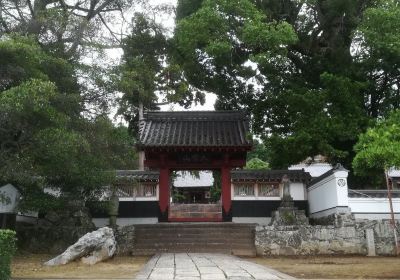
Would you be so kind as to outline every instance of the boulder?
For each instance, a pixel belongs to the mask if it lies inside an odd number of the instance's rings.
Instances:
[[[104,260],[109,258],[113,256],[116,250],[116,242],[112,228],[104,227],[95,231],[88,233],[83,236],[74,244],[66,249],[64,253],[46,262],[45,265],[52,266],[63,265],[75,260],[81,258],[82,262],[92,265],[96,263]]]

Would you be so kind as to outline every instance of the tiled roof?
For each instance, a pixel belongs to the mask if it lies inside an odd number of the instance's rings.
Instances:
[[[309,187],[319,182],[335,173],[337,171],[348,171],[348,170],[344,168],[341,164],[336,164],[333,168],[324,173],[318,177],[312,179],[308,187]]]
[[[311,177],[309,173],[302,170],[233,170],[231,173],[231,177],[233,182],[246,181],[272,181],[277,182],[281,181],[284,175],[287,175],[290,181],[297,182],[303,182],[307,183],[310,181]]]
[[[117,169],[116,174],[117,179],[137,180],[137,181],[141,182],[150,181],[154,181],[158,182],[159,178],[159,172],[157,171],[152,171],[132,170],[118,170]]]
[[[150,147],[244,147],[249,149],[252,143],[247,138],[249,130],[249,123],[248,119],[243,112],[237,111],[185,111],[171,112],[152,111],[144,113],[144,118],[140,123],[138,146],[139,148]]]
[[[387,198],[388,194],[388,191],[386,190],[355,190],[349,189],[348,192],[348,197],[353,198]],[[393,198],[400,198],[400,190],[392,190],[392,192],[391,193]]]

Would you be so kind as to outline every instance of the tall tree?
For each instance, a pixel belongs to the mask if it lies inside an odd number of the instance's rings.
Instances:
[[[112,177],[107,171],[119,168],[131,168],[135,166],[135,155],[132,147],[133,143],[126,128],[114,126],[106,116],[100,116],[89,120],[82,116],[83,105],[70,64],[65,60],[51,56],[46,52],[32,39],[15,36],[14,38],[0,41],[0,56],[3,60],[2,67],[2,75],[0,81],[0,161],[0,183],[14,183],[22,188],[23,196],[23,205],[29,210],[42,210],[54,205],[55,200],[42,192],[45,187],[54,188],[63,193],[71,193],[77,198],[85,200],[98,194],[101,189]],[[59,77],[57,73],[65,75]]]
[[[174,38],[177,49],[177,57],[189,82],[200,89],[216,93],[218,97],[216,108],[240,108],[249,111],[253,117],[252,127],[255,133],[261,136],[270,152],[270,167],[283,167],[302,160],[308,156],[323,154],[332,162],[340,161],[350,168],[354,154],[353,147],[359,134],[366,129],[370,120],[386,114],[388,110],[399,107],[400,97],[398,93],[399,70],[398,59],[400,29],[398,20],[399,4],[395,1],[371,1],[365,0],[349,1],[327,0],[307,1],[253,1],[249,0],[231,1],[191,1],[197,9],[192,10],[187,7],[187,1],[178,1],[178,9],[183,17],[177,21]]]
[[[171,58],[172,47],[163,27],[156,23],[145,15],[137,13],[133,18],[131,34],[123,40],[123,50],[124,52],[121,65],[116,70],[117,90],[121,91],[123,94],[119,101],[119,113],[122,114],[129,123],[132,131],[136,131],[138,116],[139,104],[143,105],[144,109],[158,109],[158,106],[170,103],[177,103],[185,107],[189,106],[194,102],[204,103],[204,94],[198,91],[186,81],[181,69]]]

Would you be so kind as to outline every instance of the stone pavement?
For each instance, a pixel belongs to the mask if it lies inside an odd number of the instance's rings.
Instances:
[[[178,280],[197,280],[201,279],[210,280],[231,279],[240,280],[255,279],[259,280],[280,279],[295,279],[295,278],[277,271],[239,258],[234,256],[221,254],[195,253],[167,253],[165,254],[157,255],[152,258],[139,273],[136,277],[136,280],[141,280],[145,279],[154,280],[167,280],[171,279]]]

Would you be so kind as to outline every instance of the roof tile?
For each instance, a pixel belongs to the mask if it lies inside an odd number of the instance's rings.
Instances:
[[[249,121],[243,112],[237,111],[183,111],[173,112],[149,111],[144,114],[144,117],[140,124],[138,147],[183,147],[187,146],[214,147],[251,147],[251,142],[246,137],[249,131]]]

